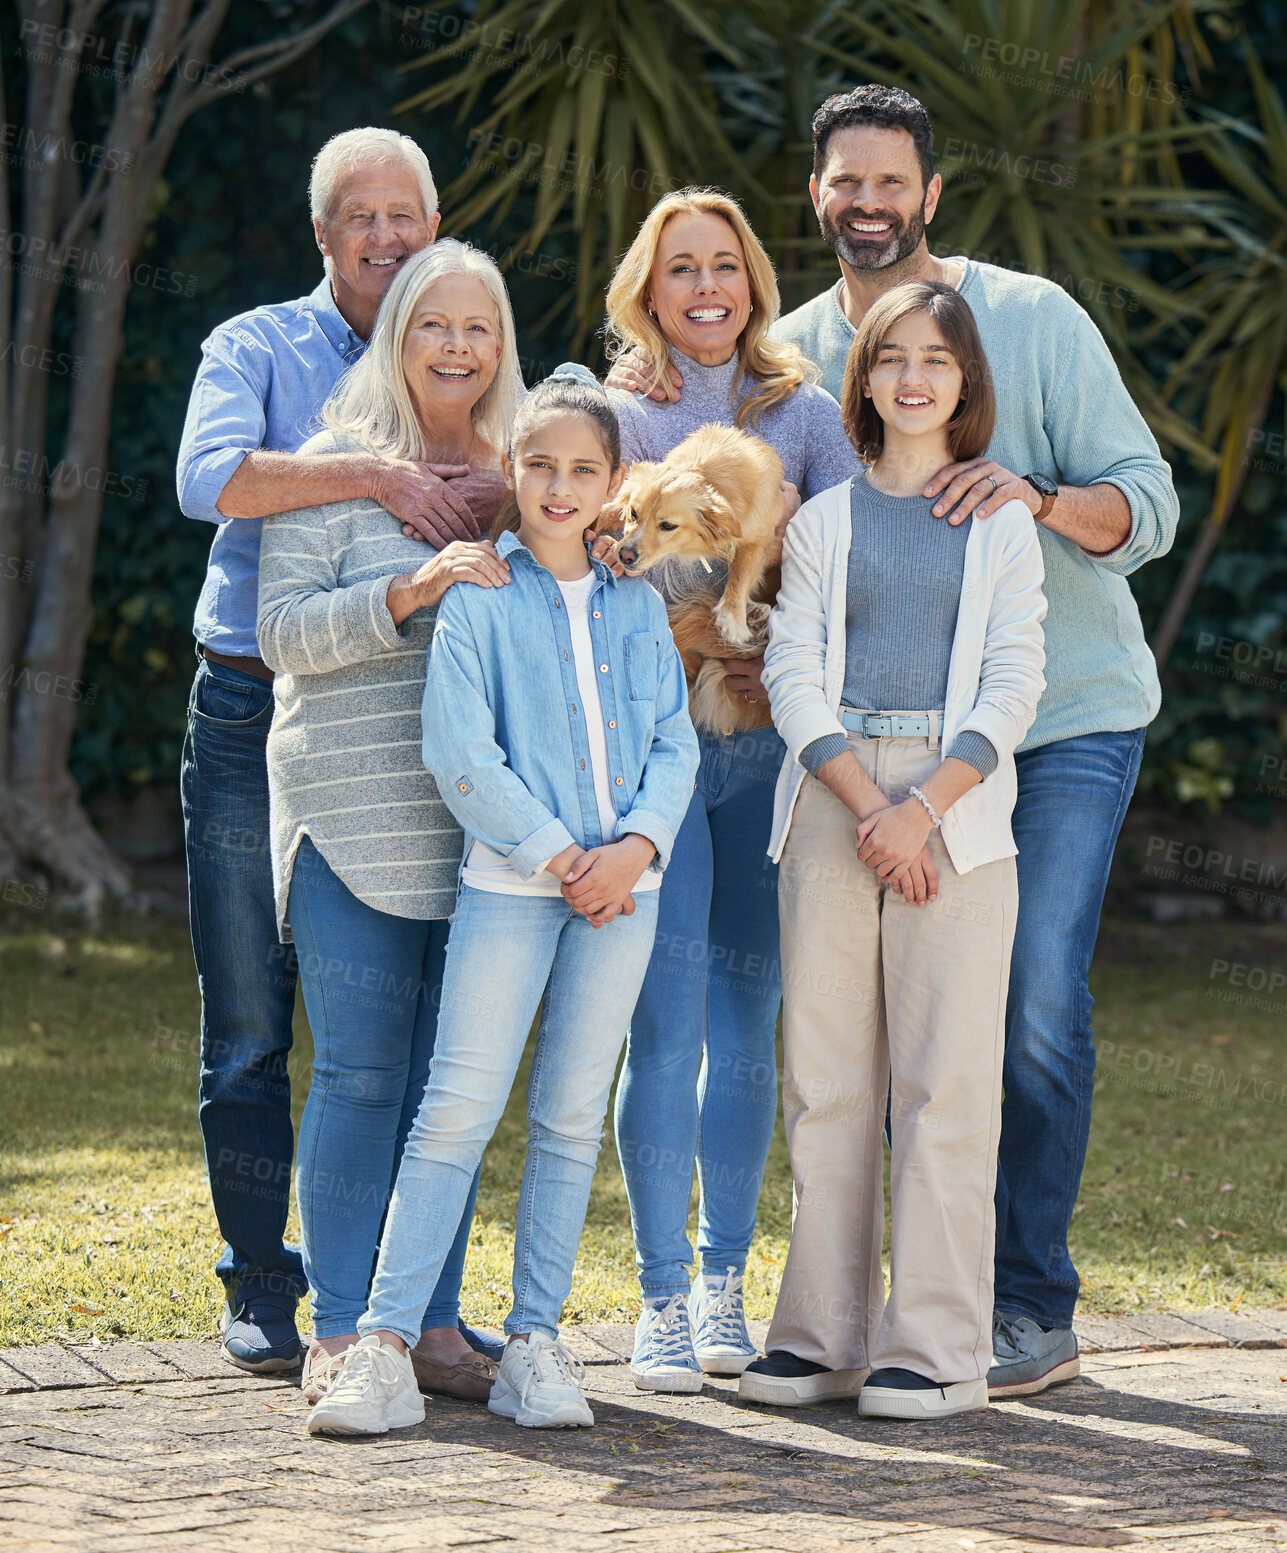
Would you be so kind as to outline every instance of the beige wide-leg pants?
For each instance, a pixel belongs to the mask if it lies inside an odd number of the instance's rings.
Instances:
[[[937,830],[928,843],[939,876],[936,902],[911,906],[856,858],[854,815],[818,781],[806,775],[783,854],[779,876],[785,1065],[782,1101],[796,1193],[792,1238],[767,1346],[837,1369],[904,1367],[944,1384],[983,1378],[991,1365],[995,1171],[999,1131],[1005,1006],[1017,904],[1016,869],[1011,857],[957,875]],[[896,803],[941,763],[937,739],[864,739],[854,736],[850,745],[872,779]],[[881,1265],[884,1208],[882,1135],[892,1070],[892,1291],[886,1303]]]

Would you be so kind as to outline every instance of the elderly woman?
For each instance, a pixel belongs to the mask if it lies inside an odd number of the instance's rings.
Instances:
[[[263,659],[275,672],[275,715],[268,743],[274,881],[280,936],[294,940],[314,1047],[313,1079],[300,1129],[297,1184],[305,1269],[312,1292],[315,1336],[305,1361],[304,1391],[316,1402],[351,1344],[366,1301],[382,1219],[407,1134],[424,1093],[434,1042],[448,919],[453,909],[463,837],[422,763],[420,709],[436,605],[453,581],[504,586],[510,573],[490,543],[453,542],[430,556],[370,499],[354,499],[283,514],[265,525],[260,566],[258,638]],[[307,453],[367,450],[381,456],[493,469],[506,445],[519,381],[511,311],[503,282],[490,258],[457,241],[443,240],[407,261],[381,306],[370,345],[325,405],[323,432],[304,446]],[[459,1291],[474,1198],[471,1192],[451,1254],[427,1309],[414,1361],[421,1388],[484,1400],[495,1366],[467,1345],[457,1328]]]
[[[630,1205],[643,1300],[631,1372],[640,1390],[697,1391],[704,1373],[739,1374],[756,1355],[743,1318],[742,1284],[776,1107],[775,1029],[781,993],[776,866],[767,858],[774,786],[784,755],[783,740],[772,728],[732,736],[703,732],[697,786],[662,886],[656,947],[631,1026],[616,1108],[616,1138]],[[759,435],[776,449],[785,467],[784,524],[798,504],[800,486],[815,494],[850,478],[861,469],[833,398],[805,378],[810,369],[796,347],[768,337],[780,305],[773,267],[736,201],[715,191],[689,189],[666,196],[653,208],[617,270],[606,297],[613,344],[645,382],[642,394],[613,391],[626,459],[660,460],[692,431],[710,422],[738,426]],[[724,580],[697,564],[667,563],[649,575],[669,601]],[[689,1304],[687,1216],[695,1161],[700,1184],[699,1273]],[[672,365],[683,374],[681,402],[659,404],[646,395]],[[758,676],[763,660],[741,665],[736,687],[749,699],[767,701]]]

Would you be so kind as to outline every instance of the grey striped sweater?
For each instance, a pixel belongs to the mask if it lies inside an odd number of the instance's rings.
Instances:
[[[276,671],[274,716],[268,740],[273,875],[279,931],[290,942],[287,906],[295,854],[305,833],[356,898],[390,915],[421,920],[447,918],[454,907],[463,836],[422,762],[421,704],[436,609],[421,609],[396,628],[384,603],[389,579],[415,570],[435,553],[430,546],[404,537],[395,518],[366,498],[283,513],[264,522],[259,575],[258,638],[263,660]],[[307,442],[300,452],[320,453],[342,451],[349,445],[326,431]]]

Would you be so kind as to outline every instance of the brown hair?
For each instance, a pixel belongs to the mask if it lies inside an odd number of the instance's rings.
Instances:
[[[606,294],[609,354],[614,357],[637,347],[647,358],[651,377],[648,391],[657,386],[669,364],[668,343],[646,301],[663,229],[678,214],[714,214],[727,222],[741,242],[753,310],[737,342],[739,371],[733,388],[747,375],[755,385],[737,407],[734,423],[743,430],[748,421],[755,426],[762,411],[789,398],[805,382],[817,376],[796,345],[770,338],[768,331],[780,313],[780,297],[772,263],[737,201],[719,190],[692,187],[664,195],[645,218],[636,237],[615,270]]]
[[[540,417],[548,413],[573,413],[581,415],[593,423],[612,471],[622,462],[619,422],[605,392],[588,368],[580,364],[563,363],[525,396],[515,414],[507,450],[511,461],[515,460]],[[487,536],[495,543],[505,531],[517,532],[522,521],[516,494],[512,489],[505,495]]]
[[[898,321],[916,312],[928,312],[943,329],[943,338],[964,371],[960,399],[946,430],[954,461],[982,456],[993,434],[996,412],[991,372],[972,312],[958,291],[943,283],[916,281],[894,286],[871,304],[858,327],[846,361],[841,407],[844,427],[860,457],[873,460],[883,447],[883,425],[872,399],[863,394],[863,382],[870,374],[883,344]]]

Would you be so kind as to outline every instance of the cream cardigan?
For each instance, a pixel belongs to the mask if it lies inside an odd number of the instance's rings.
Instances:
[[[1017,852],[1009,823],[1018,790],[1013,752],[1032,723],[1045,684],[1042,621],[1046,612],[1042,555],[1035,523],[1025,504],[1010,501],[989,518],[971,523],[949,668],[941,747],[947,749],[960,731],[971,728],[985,736],[997,751],[998,769],[954,803],[942,819],[942,838],[958,874]],[[806,501],[787,527],[783,548],[782,586],[770,619],[763,680],[769,694],[773,720],[789,748],[777,784],[769,854],[776,862],[781,856],[798,792],[807,773],[798,756],[815,739],[837,733],[848,736],[839,720],[846,656],[847,573],[851,535],[851,480]],[[885,710],[934,710],[930,708],[881,708]]]

